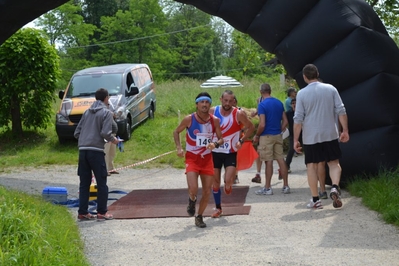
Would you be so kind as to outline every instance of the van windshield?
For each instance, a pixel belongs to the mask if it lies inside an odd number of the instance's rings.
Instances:
[[[72,80],[70,85],[68,89],[66,97],[70,98],[75,97],[95,96],[95,92],[100,88],[104,88],[108,90],[109,95],[116,95],[122,93],[122,74],[95,74],[91,75],[75,76]]]

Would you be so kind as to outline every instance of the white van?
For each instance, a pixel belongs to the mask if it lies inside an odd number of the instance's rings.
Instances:
[[[87,110],[95,100],[95,92],[100,88],[104,88],[108,90],[110,97],[110,108],[116,115],[116,121],[118,125],[118,136],[126,141],[130,139],[132,129],[147,118],[154,118],[154,114],[156,109],[156,102],[155,87],[150,69],[146,64],[115,64],[117,65],[102,66],[89,68],[79,71],[73,75],[65,91],[59,91],[59,97],[62,101],[59,110],[56,115],[56,130],[60,144],[69,139],[74,139],[74,132],[85,110]]]

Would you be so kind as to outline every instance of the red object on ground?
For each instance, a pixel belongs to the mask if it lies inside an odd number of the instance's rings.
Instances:
[[[237,171],[243,170],[251,168],[254,162],[259,156],[252,144],[252,141],[248,140],[243,143],[241,148],[237,153],[237,168],[236,166]]]

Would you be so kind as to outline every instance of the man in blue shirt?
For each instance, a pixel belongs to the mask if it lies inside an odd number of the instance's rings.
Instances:
[[[276,160],[279,166],[281,175],[283,178],[283,185],[282,192],[286,194],[290,193],[290,189],[288,185],[288,169],[284,159],[282,133],[287,129],[288,121],[284,111],[284,107],[281,101],[271,96],[271,88],[269,84],[265,83],[261,85],[260,90],[263,100],[258,106],[259,124],[254,139],[254,143],[259,142],[258,149],[259,156],[261,161],[265,161],[266,167],[265,175],[266,179],[265,187],[255,193],[258,195],[272,195],[273,193],[271,186],[271,180],[273,173],[273,160]]]

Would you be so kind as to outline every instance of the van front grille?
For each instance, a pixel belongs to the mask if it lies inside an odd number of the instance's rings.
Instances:
[[[82,115],[70,115],[69,118],[72,123],[78,124],[81,119]]]

